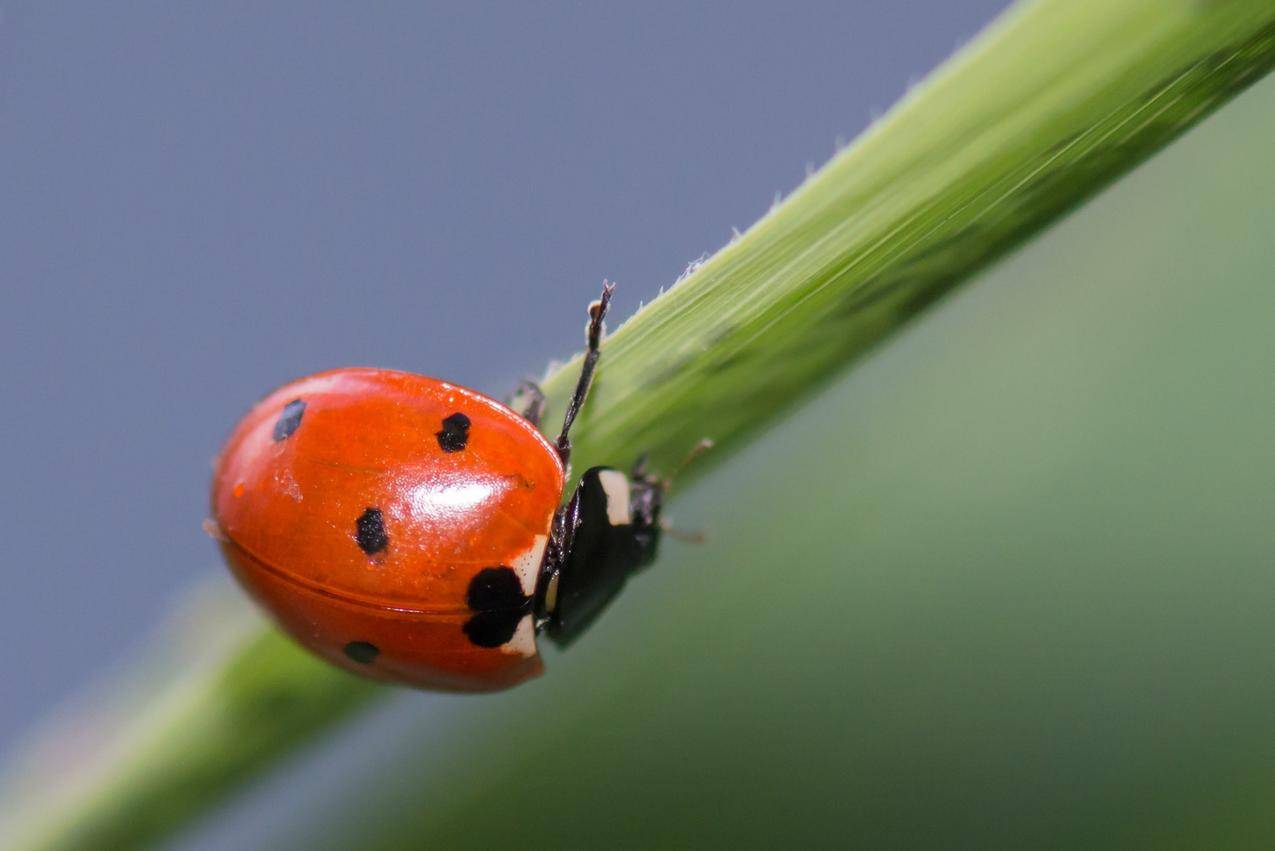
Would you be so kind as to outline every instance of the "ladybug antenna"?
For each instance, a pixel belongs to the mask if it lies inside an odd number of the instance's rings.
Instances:
[[[630,478],[634,480],[656,483],[662,488],[666,489],[693,463],[714,447],[714,442],[711,438],[705,437],[699,440],[687,453],[668,475],[654,475],[648,471],[649,453],[644,451],[636,459],[631,469]]]
[[[569,431],[587,396],[599,356],[604,327],[604,321],[615,286],[612,282],[604,281],[601,297],[588,306],[589,321],[586,327],[586,349],[578,381],[565,413],[563,426],[556,443],[557,451],[565,468],[568,464],[571,451]]]
[[[699,440],[665,479],[666,484],[677,478],[693,463],[714,447],[714,442],[711,438],[705,437]]]
[[[648,478],[647,468],[649,461],[649,452],[643,451],[633,463],[630,474],[631,478],[637,480],[643,480]]]

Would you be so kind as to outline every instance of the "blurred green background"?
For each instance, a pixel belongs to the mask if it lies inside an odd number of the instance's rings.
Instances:
[[[326,780],[274,811],[258,847],[363,848],[613,847],[1270,848],[1275,841],[1275,688],[1270,665],[1275,634],[1275,533],[1272,529],[1275,276],[1275,81],[1263,82],[1103,195],[930,312],[819,398],[677,502],[677,524],[709,532],[706,545],[669,544],[664,557],[569,654],[551,654],[544,679],[495,699],[398,694],[389,710],[373,713],[342,755],[308,755],[305,768]]]

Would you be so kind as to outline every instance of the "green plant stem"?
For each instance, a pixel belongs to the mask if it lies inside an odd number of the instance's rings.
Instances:
[[[627,459],[648,450],[657,469],[669,470],[703,437],[718,446],[689,476],[725,462],[748,435],[773,421],[939,297],[1141,161],[1268,71],[1275,60],[1275,7],[1267,0],[1041,0],[1014,8],[755,225],[619,328],[606,343],[597,385],[577,427],[576,468]],[[108,727],[103,737],[117,745],[88,777],[74,784],[47,766],[39,773],[23,762],[0,818],[0,845],[9,848],[130,848],[172,834],[277,761],[342,720],[379,691],[317,662],[254,623],[225,641],[221,654],[194,669],[144,683],[136,714]],[[559,415],[575,375],[574,361],[546,377],[550,423]],[[92,723],[93,709],[77,723]]]

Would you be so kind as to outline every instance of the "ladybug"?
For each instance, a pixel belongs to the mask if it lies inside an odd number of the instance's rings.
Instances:
[[[541,632],[560,645],[568,645],[590,625],[635,571],[654,561],[660,537],[659,518],[664,485],[637,464],[630,475],[605,466],[587,469],[569,500],[562,505],[571,449],[570,430],[591,384],[613,285],[606,284],[600,300],[590,305],[586,355],[559,435],[553,444],[538,429],[544,398],[534,386],[524,382],[526,406],[521,413],[474,390],[426,376],[384,369],[346,367],[289,382],[258,403],[235,428],[214,468],[211,528],[236,579],[299,643],[330,662],[371,678],[423,688],[456,691],[491,691],[507,688],[542,673],[536,640]]]

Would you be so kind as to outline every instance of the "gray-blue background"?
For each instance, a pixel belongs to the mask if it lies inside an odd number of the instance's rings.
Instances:
[[[7,681],[0,704],[0,754],[47,710],[139,642],[190,580],[216,568],[214,551],[201,532],[209,461],[235,418],[265,389],[297,375],[342,364],[377,364],[443,375],[498,394],[523,373],[578,348],[582,306],[605,276],[621,282],[616,311],[621,317],[676,278],[687,262],[718,247],[849,138],[1005,4],[991,0],[917,2],[727,3],[386,5],[372,11],[349,4],[5,4],[0,10],[0,357],[3,364],[0,655]]]

